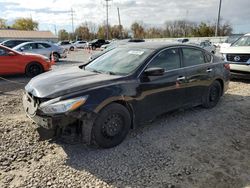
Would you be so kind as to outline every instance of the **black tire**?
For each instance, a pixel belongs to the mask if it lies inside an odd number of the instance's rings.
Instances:
[[[33,63],[28,64],[26,68],[25,73],[28,77],[33,77],[38,75],[44,72],[43,68],[40,64],[36,62],[31,62]]]
[[[105,148],[110,148],[119,145],[126,137],[130,129],[131,122],[131,118],[129,112],[125,107],[120,104],[116,103],[112,103],[103,109],[95,120],[91,133],[91,143],[98,146],[98,147]]]
[[[60,58],[60,55],[59,54],[54,52],[53,55],[55,63],[56,62],[58,62]]]
[[[215,54],[215,52],[213,51],[210,53]]]
[[[74,51],[74,47],[72,45],[69,49],[70,51]]]
[[[210,86],[208,89],[208,91],[206,95],[204,96],[203,107],[208,108],[212,108],[216,106],[219,101],[222,94],[222,89],[221,85],[219,81],[214,81]]]

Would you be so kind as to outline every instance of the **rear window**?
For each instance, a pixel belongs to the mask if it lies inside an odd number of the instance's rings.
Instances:
[[[46,48],[50,48],[51,46],[49,44],[45,43],[39,43]]]

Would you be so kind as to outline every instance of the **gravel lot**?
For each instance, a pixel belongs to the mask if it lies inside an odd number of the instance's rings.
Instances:
[[[250,186],[250,82],[235,80],[230,83],[230,88],[216,108],[207,110],[200,107],[175,111],[161,116],[151,123],[131,132],[125,141],[117,147],[105,150],[89,148],[79,144],[71,145],[63,143],[55,143],[47,141],[40,141],[34,125],[25,115],[22,109],[21,98],[23,85],[11,83],[0,80],[0,187],[90,187],[159,187],[176,188],[181,187],[224,188],[241,188]],[[67,59],[59,63],[52,69],[63,68],[86,61],[90,54],[81,50],[77,52],[72,52]],[[28,83],[28,79],[21,76],[4,77],[13,81]]]

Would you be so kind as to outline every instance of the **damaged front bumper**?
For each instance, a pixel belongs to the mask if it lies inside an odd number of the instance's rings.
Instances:
[[[61,114],[46,115],[38,109],[39,104],[36,99],[27,93],[23,94],[23,105],[27,116],[36,124],[37,128],[40,138],[40,140],[44,140],[61,137],[67,135],[73,138],[74,137],[83,141],[84,142],[90,142],[90,136],[94,118],[96,114],[92,112],[86,112],[82,110],[78,109],[78,110]]]

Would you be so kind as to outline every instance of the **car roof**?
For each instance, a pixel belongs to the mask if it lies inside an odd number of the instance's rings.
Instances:
[[[40,43],[45,43],[50,45],[54,45],[53,44],[45,41],[34,41],[30,42],[25,42],[18,45],[13,48],[14,49],[20,48],[21,47],[27,44]]]
[[[179,46],[186,47],[184,46],[189,47],[193,47],[197,48],[197,45],[191,44],[183,44],[171,42],[144,42],[140,43],[129,43],[125,45],[122,45],[122,47],[133,48],[139,48],[150,49],[155,50],[164,48],[169,47],[181,47]]]

